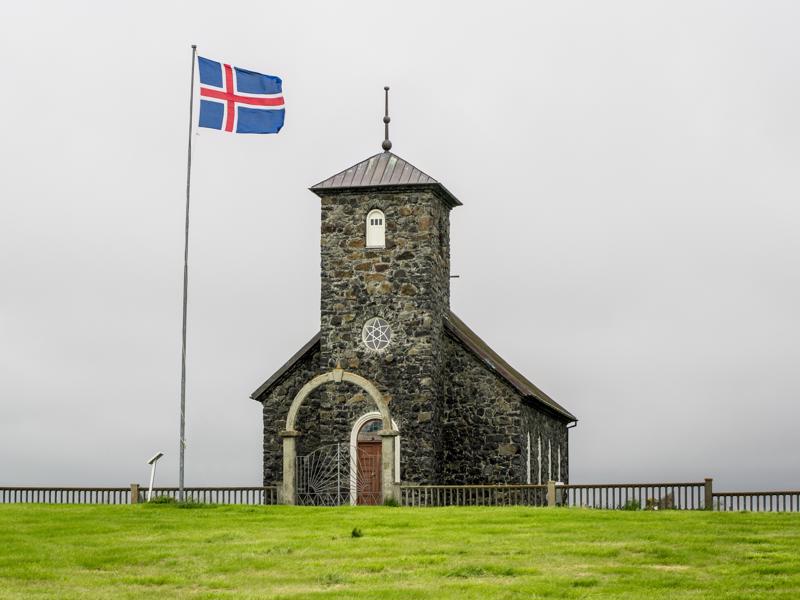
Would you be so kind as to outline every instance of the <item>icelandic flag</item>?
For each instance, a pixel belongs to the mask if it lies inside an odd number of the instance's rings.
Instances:
[[[279,77],[261,74],[198,56],[200,84],[200,101],[199,126],[230,132],[266,134],[279,132],[284,123],[285,112],[282,91],[282,81]]]

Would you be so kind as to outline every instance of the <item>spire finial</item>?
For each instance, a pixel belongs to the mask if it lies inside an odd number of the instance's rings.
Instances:
[[[385,125],[385,138],[382,144],[382,148],[386,153],[391,149],[392,145],[391,141],[389,139],[389,128],[390,118],[388,112],[388,98],[389,86],[384,86],[385,94],[385,115],[383,121]]]

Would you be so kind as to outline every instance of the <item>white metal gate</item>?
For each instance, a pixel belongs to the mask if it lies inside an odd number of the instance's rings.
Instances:
[[[297,457],[295,474],[296,480],[296,505],[333,506],[359,503],[372,504],[380,504],[382,495],[380,489],[375,490],[366,474],[380,472],[380,457],[368,456],[351,456],[349,443],[342,442],[323,446],[306,455]]]

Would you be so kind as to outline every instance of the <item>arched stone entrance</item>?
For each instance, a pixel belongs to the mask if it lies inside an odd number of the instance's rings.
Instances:
[[[335,368],[314,378],[305,384],[292,401],[287,417],[285,430],[280,434],[283,439],[283,482],[280,501],[284,504],[295,504],[296,438],[302,434],[295,429],[296,417],[302,404],[309,394],[318,387],[329,382],[337,383],[346,382],[354,384],[364,390],[376,404],[383,427],[380,435],[382,439],[381,454],[381,474],[383,499],[399,499],[399,487],[395,482],[395,449],[394,438],[399,434],[392,426],[392,421],[387,404],[378,389],[367,379],[339,368]]]
[[[359,434],[363,426],[372,421],[381,420],[381,414],[377,411],[372,411],[362,415],[356,420],[351,429],[349,444],[349,452],[351,457],[358,455],[359,439]],[[398,433],[394,438],[394,483],[399,485],[401,479],[400,474],[400,439],[399,430],[396,422],[392,418],[392,429]],[[357,461],[351,461],[349,482],[350,488],[350,502],[352,506],[358,504],[358,477],[357,475],[358,465]]]

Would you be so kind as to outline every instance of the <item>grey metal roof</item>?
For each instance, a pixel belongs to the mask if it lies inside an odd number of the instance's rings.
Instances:
[[[577,421],[577,418],[541,390],[512,367],[494,351],[488,345],[450,310],[445,320],[445,329],[471,351],[491,369],[504,379],[524,397],[532,397],[544,405],[570,421]]]
[[[370,157],[312,186],[309,190],[319,193],[328,190],[336,190],[358,188],[377,188],[391,186],[424,186],[438,189],[443,193],[446,200],[451,206],[461,205],[460,201],[456,198],[438,181],[428,175],[410,163],[391,152],[385,151]]]

